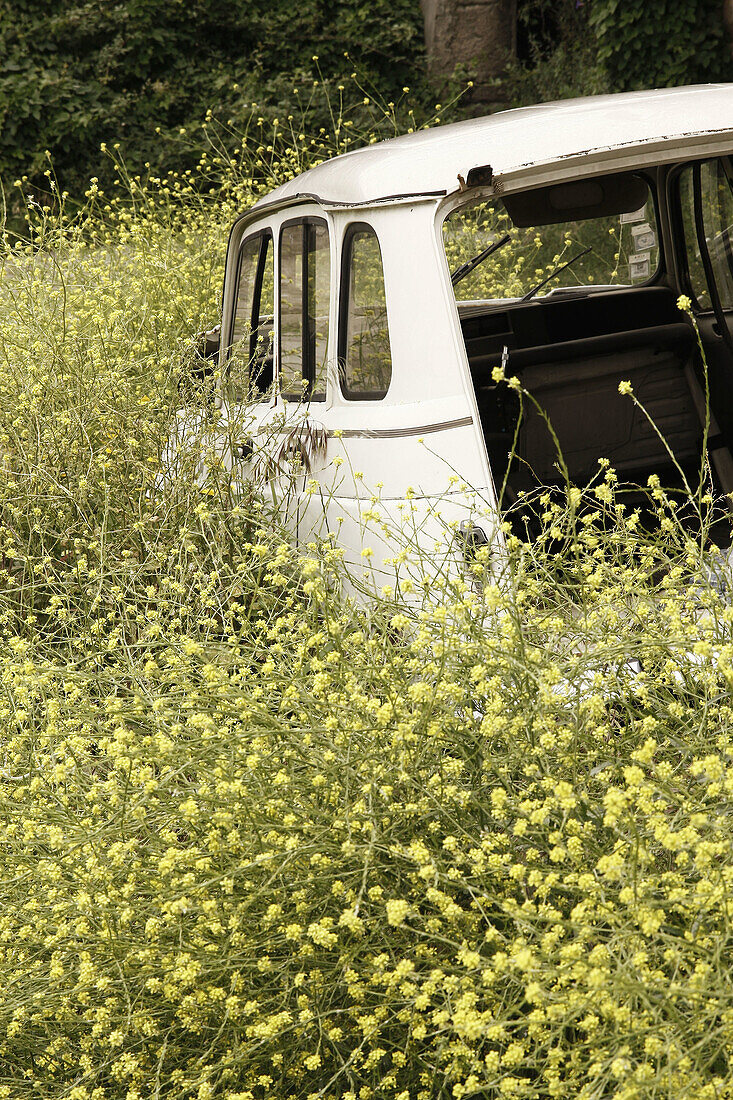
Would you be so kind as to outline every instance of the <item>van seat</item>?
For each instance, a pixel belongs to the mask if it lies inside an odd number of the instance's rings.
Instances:
[[[503,482],[520,412],[518,395],[504,385],[493,383],[492,372],[500,360],[503,346],[509,350],[507,374],[515,374],[550,419],[572,482],[583,485],[598,472],[598,460],[605,457],[624,480],[645,484],[650,473],[656,472],[670,484],[680,482],[675,462],[686,471],[699,464],[703,428],[688,377],[697,354],[695,331],[678,309],[670,288],[654,287],[605,292],[571,300],[519,302],[481,312],[474,305],[461,319],[485,439],[495,481]],[[563,482],[555,441],[542,415],[525,396],[508,487],[516,493],[539,485]],[[619,393],[620,382],[630,381],[636,399]]]
[[[599,356],[570,364],[539,364],[521,370],[522,383],[548,416],[558,440],[572,482],[583,484],[598,471],[598,458],[607,458],[618,473],[645,480],[649,472],[672,466],[671,451],[680,465],[699,460],[702,430],[686,375],[684,359],[674,354],[641,348],[618,355]],[[550,483],[558,479],[557,447],[542,415],[525,397],[523,422],[518,441],[518,453],[540,483]],[[619,384],[628,380],[641,407],[629,395],[619,394]]]

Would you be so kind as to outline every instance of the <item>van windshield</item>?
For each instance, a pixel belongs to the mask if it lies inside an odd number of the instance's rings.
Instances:
[[[617,188],[618,194],[595,193],[596,181],[540,189],[515,196],[467,204],[452,212],[443,223],[443,241],[451,274],[508,234],[511,238],[456,284],[455,291],[458,301],[485,301],[523,298],[546,279],[547,283],[535,292],[537,297],[558,294],[571,288],[596,289],[638,285],[650,281],[659,265],[657,224],[653,198],[645,181],[634,176],[634,187]],[[583,198],[596,201],[578,202]],[[632,202],[636,209],[627,209]]]

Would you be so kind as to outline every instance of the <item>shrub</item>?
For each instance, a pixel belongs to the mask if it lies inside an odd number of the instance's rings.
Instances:
[[[723,14],[723,5],[714,0],[688,0],[682,3],[670,3],[664,0],[646,6],[637,0],[621,4],[616,0],[594,0],[589,8],[589,24],[598,42],[597,59],[604,67],[613,87],[622,90],[673,86],[731,79],[733,62]]]
[[[43,184],[47,148],[52,150],[61,186],[80,198],[88,175],[100,174],[99,142],[114,133],[124,141],[129,163],[142,172],[147,161],[155,174],[193,167],[206,141],[197,124],[208,106],[214,106],[222,119],[233,118],[241,127],[254,99],[268,119],[298,112],[294,85],[313,97],[314,53],[329,76],[347,75],[356,63],[387,99],[398,99],[403,85],[421,81],[424,54],[420,9],[406,0],[376,0],[367,6],[342,0],[326,5],[314,0],[253,0],[198,0],[184,5],[173,0],[124,1],[112,5],[101,0],[11,0],[1,0],[0,5],[0,120],[0,177],[4,184],[25,173],[36,187]],[[328,124],[327,100],[316,94],[320,126]],[[181,141],[181,128],[190,132],[186,141]]]

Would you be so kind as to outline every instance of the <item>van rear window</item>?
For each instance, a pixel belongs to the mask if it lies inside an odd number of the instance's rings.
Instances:
[[[376,234],[369,225],[356,223],[349,228],[344,242],[340,326],[340,368],[342,391],[348,400],[380,400],[387,394],[392,375],[392,363],[383,268],[380,247]]]

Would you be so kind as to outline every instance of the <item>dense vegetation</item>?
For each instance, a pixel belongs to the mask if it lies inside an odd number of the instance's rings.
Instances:
[[[90,175],[112,176],[98,146],[113,135],[123,142],[130,169],[143,172],[147,162],[155,173],[193,167],[206,142],[199,125],[210,108],[220,120],[234,119],[240,128],[253,102],[267,119],[299,114],[303,104],[313,99],[313,82],[318,76],[314,53],[324,74],[348,78],[356,61],[363,81],[378,88],[385,101],[394,99],[424,71],[424,53],[420,7],[409,0],[376,0],[368,5],[341,0],[326,4],[319,0],[201,0],[183,4],[176,0],[133,0],[112,4],[101,0],[0,0],[0,178],[7,182],[23,175],[41,185],[50,150],[61,187],[81,196]],[[310,125],[330,122],[326,103],[317,95],[309,110]]]
[[[723,20],[723,4],[718,0],[696,0],[681,3],[677,0],[656,0],[652,4],[642,0],[593,0],[589,7],[589,22],[597,42],[597,58],[604,68],[613,89],[621,90],[714,82],[733,79],[732,45],[728,38]]]
[[[650,482],[646,524],[606,466],[587,488],[541,499],[544,533],[530,545],[506,532],[506,554],[481,551],[469,574],[412,556],[413,577],[360,609],[346,598],[342,553],[331,540],[293,550],[258,488],[212,460],[217,421],[190,410],[193,444],[176,471],[162,463],[187,337],[215,313],[226,225],[258,192],[331,149],[305,136],[295,148],[274,152],[270,132],[260,131],[253,161],[219,152],[217,194],[201,196],[184,176],[147,184],[122,177],[109,202],[93,191],[83,213],[59,218],[31,205],[32,245],[4,244],[0,314],[0,636],[0,715],[0,1096],[116,1100],[150,1097],[244,1100],[433,1100],[474,1096],[580,1100],[721,1100],[730,1096],[733,996],[731,927],[733,752],[733,613],[724,562],[706,537],[712,505],[706,467],[684,501]]]
[[[510,66],[499,84],[511,104],[525,104],[574,96],[733,80],[733,48],[724,24],[722,0],[538,0],[518,0],[517,61]]]
[[[47,192],[51,156],[59,187],[80,199],[93,175],[106,187],[114,169],[100,153],[100,142],[120,139],[131,171],[156,174],[194,167],[207,142],[199,123],[207,111],[241,129],[253,109],[269,121],[292,117],[297,130],[306,107],[310,129],[332,124],[327,101],[322,93],[321,77],[348,84],[355,69],[361,84],[386,104],[399,99],[406,85],[423,115],[433,110],[436,97],[445,105],[472,74],[470,65],[458,65],[454,80],[431,85],[427,78],[421,9],[418,0],[337,0],[199,0],[184,4],[177,0],[0,0],[0,174],[12,210],[18,210],[13,180],[25,175],[38,192]],[[519,0],[517,10],[517,58],[496,82],[496,103],[515,105],[576,95],[733,78],[733,62],[722,19],[722,0]],[[484,109],[468,96],[444,117]]]

